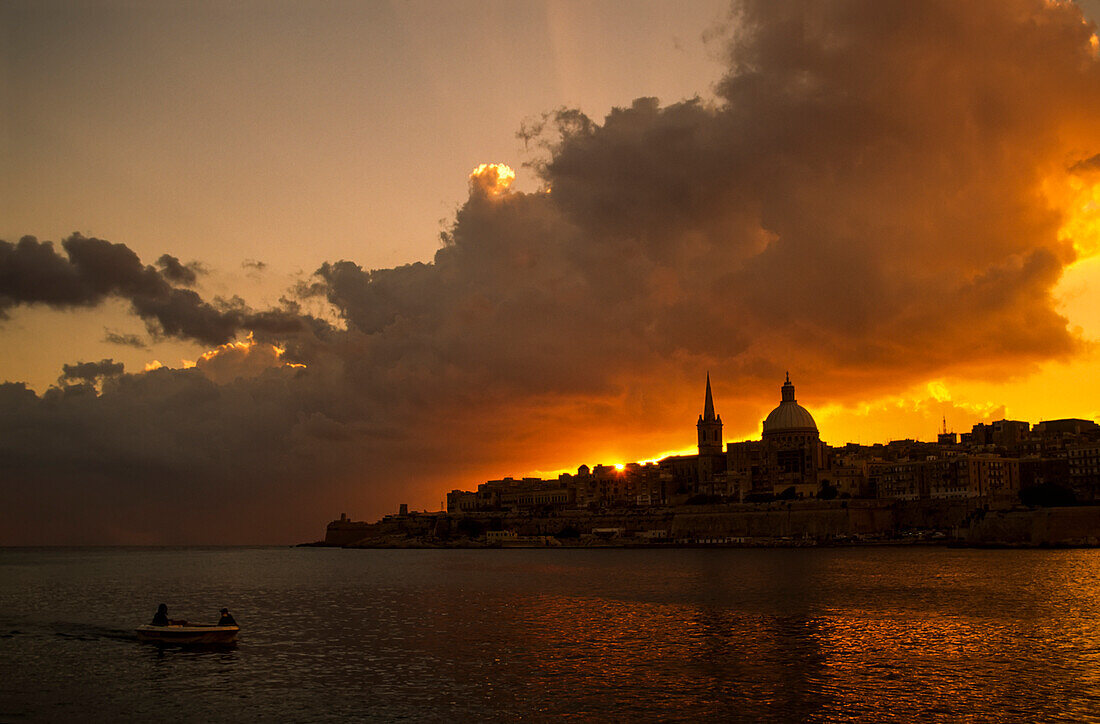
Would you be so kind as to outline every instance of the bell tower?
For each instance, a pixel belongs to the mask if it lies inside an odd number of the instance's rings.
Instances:
[[[697,422],[698,444],[699,455],[720,455],[723,451],[722,428],[721,416],[715,414],[709,372],[707,376],[704,409]]]

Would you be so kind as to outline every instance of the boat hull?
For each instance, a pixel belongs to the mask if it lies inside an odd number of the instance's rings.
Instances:
[[[138,641],[167,644],[187,645],[228,644],[235,642],[239,631],[239,626],[220,626],[212,624],[189,624],[160,626],[148,625],[139,626],[135,631]]]

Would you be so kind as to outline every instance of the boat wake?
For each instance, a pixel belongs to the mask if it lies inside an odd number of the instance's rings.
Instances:
[[[68,622],[19,622],[6,625],[0,625],[0,639],[11,639],[19,637],[53,637],[77,641],[96,641],[101,640],[136,641],[136,634],[129,630],[82,623]]]

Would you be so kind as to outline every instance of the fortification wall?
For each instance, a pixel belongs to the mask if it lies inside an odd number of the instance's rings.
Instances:
[[[838,503],[827,506],[800,507],[795,505],[768,509],[691,512],[676,514],[670,535],[674,538],[749,537],[771,538],[788,537],[808,537],[818,539],[826,539],[845,536],[889,533],[896,529],[896,509],[888,504],[871,503],[857,506]]]
[[[918,529],[931,529],[952,530],[967,524],[974,511],[983,504],[976,498],[954,500],[936,500],[913,502],[899,502],[895,507],[896,525],[899,530]]]
[[[363,522],[339,521],[332,521],[327,526],[324,544],[334,546],[340,546],[349,545],[371,535],[372,530],[376,525]]]
[[[992,511],[971,521],[968,526],[960,530],[960,537],[965,542],[973,544],[1058,545],[1100,545],[1100,506],[1050,508],[1022,511]]]
[[[596,529],[620,528],[627,537],[654,530],[667,531],[668,539],[744,538],[810,538],[821,540],[860,535],[895,535],[910,530],[940,530],[969,544],[1052,545],[1100,545],[1100,506],[1010,511],[987,511],[977,508],[977,500],[907,502],[861,500],[778,503],[754,505],[683,506],[675,508],[633,510],[614,512],[559,511],[542,515],[490,512],[459,514],[390,516],[376,523],[334,521],[327,526],[325,544],[339,547],[382,540],[398,546],[403,539],[441,542],[466,540],[468,535],[476,538],[491,530],[510,530],[522,536],[554,536],[570,530],[582,536]]]
[[[513,530],[522,535],[556,535],[567,528],[571,528],[582,534],[591,533],[593,529],[620,528],[626,533],[632,534],[637,532],[658,529],[668,529],[673,517],[671,511],[663,510],[658,512],[593,514],[581,511],[569,511],[546,516],[508,515],[502,518],[502,524],[505,529]]]

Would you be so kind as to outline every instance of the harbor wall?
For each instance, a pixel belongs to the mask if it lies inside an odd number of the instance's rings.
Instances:
[[[669,539],[732,537],[774,538],[805,537],[824,539],[847,536],[888,534],[913,522],[927,528],[936,527],[926,514],[900,513],[897,501],[854,501],[780,502],[760,505],[740,504],[677,507],[598,512],[562,510],[541,514],[502,512],[475,512],[460,514],[412,514],[387,517],[376,523],[334,521],[328,525],[325,541],[327,545],[353,545],[364,540],[400,537],[450,539],[477,531],[510,530],[521,536],[589,535],[595,530],[619,529],[627,536],[653,531],[663,531]]]
[[[334,521],[328,525],[324,544],[334,546],[374,545],[380,542],[397,545],[403,540],[451,542],[481,538],[488,531],[511,531],[520,536],[590,536],[595,531],[620,531],[625,538],[660,530],[668,541],[738,538],[761,539],[810,539],[821,542],[866,537],[899,537],[909,531],[939,531],[952,540],[971,545],[1100,545],[1100,506],[1001,511],[983,509],[973,500],[943,501],[896,501],[854,500],[735,505],[690,506],[594,513],[580,510],[544,513],[480,512],[460,514],[423,513],[389,516],[375,523]]]
[[[738,537],[772,538],[801,537],[824,539],[861,534],[883,533],[893,529],[894,515],[889,509],[868,509],[856,510],[846,509],[804,510],[790,509],[738,512],[683,513],[675,515],[670,536],[675,539]]]
[[[991,545],[996,544],[1034,546],[1100,546],[1100,506],[1080,506],[1018,511],[990,511],[973,519],[960,533],[959,538],[966,543],[980,545]]]

